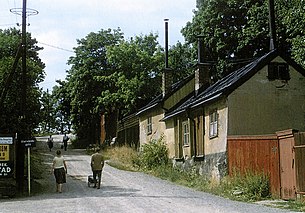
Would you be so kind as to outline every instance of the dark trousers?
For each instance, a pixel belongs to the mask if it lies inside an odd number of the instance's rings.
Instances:
[[[100,188],[101,182],[101,178],[102,170],[94,170],[93,173],[93,177],[95,185],[94,184],[95,188],[97,183],[97,188]],[[98,179],[99,180],[96,180],[96,176]]]
[[[64,143],[64,149],[66,152],[67,148],[67,141],[62,142]]]

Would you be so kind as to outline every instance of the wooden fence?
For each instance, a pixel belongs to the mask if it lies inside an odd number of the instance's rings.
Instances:
[[[279,145],[277,135],[265,135],[261,136],[228,136],[228,165],[229,175],[233,175],[237,171],[243,174],[247,171],[255,172],[259,173],[263,172],[269,176],[270,180],[270,186],[271,192],[273,196],[280,197],[280,178],[279,155]]]

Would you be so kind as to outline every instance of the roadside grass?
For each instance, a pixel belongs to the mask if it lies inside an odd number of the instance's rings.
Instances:
[[[288,209],[292,211],[305,211],[305,201],[299,200],[292,200],[288,201],[280,200],[276,200],[271,195],[268,177],[262,174],[255,174],[248,172],[243,175],[237,173],[231,177],[225,177],[220,181],[212,180],[204,176],[199,174],[195,171],[186,172],[173,167],[170,162],[157,165],[152,165],[148,168],[146,162],[139,162],[147,160],[131,147],[122,146],[105,149],[104,154],[108,160],[109,165],[119,169],[131,171],[140,171],[190,188],[224,197],[230,199],[245,202],[258,202],[263,201],[262,204],[265,205],[283,209]],[[145,156],[153,157],[153,155],[146,154]],[[149,162],[157,162],[154,160],[150,159]],[[152,146],[156,147],[156,142]],[[154,154],[159,158],[158,154]]]
[[[125,146],[121,146],[123,147],[118,147],[108,148],[104,149],[104,155],[106,160],[108,160],[108,162],[107,162],[109,165],[122,170],[133,171],[138,171],[138,169],[134,164],[135,159],[137,159],[138,155],[137,153],[133,148]]]

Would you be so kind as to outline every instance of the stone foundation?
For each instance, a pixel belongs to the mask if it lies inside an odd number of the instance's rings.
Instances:
[[[223,177],[227,175],[228,172],[227,167],[227,155],[226,151],[221,153],[217,153],[198,158],[195,157],[191,158],[188,157],[184,159],[173,159],[173,166],[177,168],[181,169],[186,172],[194,171],[194,170],[199,174],[204,176],[211,180],[219,182]]]

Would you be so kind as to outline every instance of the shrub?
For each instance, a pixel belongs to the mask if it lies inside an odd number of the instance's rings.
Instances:
[[[150,170],[159,166],[166,165],[167,165],[169,161],[168,154],[168,150],[166,146],[163,141],[163,137],[162,137],[158,140],[152,140],[148,143],[142,146],[142,150],[139,155],[138,160],[134,163],[136,164],[141,168],[143,169]]]
[[[270,197],[270,186],[269,177],[263,173],[259,173],[247,172],[243,175],[237,174],[230,178],[230,184],[232,188],[232,194],[233,194],[237,197],[238,197],[242,200],[255,201],[264,199]]]

